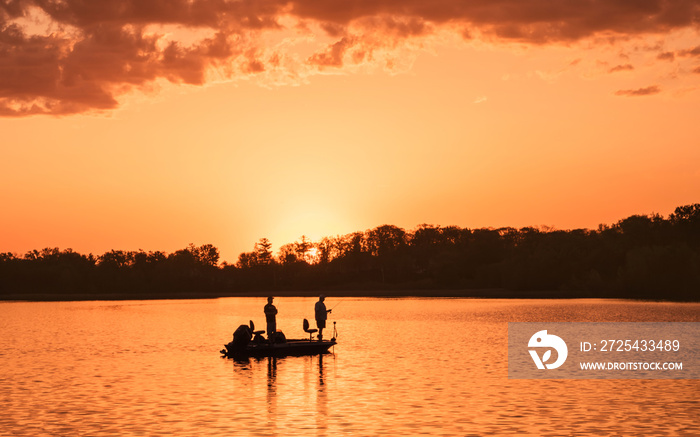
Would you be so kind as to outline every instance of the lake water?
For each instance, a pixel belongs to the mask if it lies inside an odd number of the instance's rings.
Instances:
[[[253,319],[259,329],[264,329],[263,298],[228,298],[216,300],[40,303],[0,302],[0,434],[13,436],[220,435],[282,436],[389,435],[472,436],[497,435],[639,435],[700,436],[700,380],[508,380],[507,322],[700,321],[700,304],[583,300],[532,300],[328,298],[326,304],[335,308],[328,322],[337,321],[338,343],[332,355],[237,361],[221,358],[219,352],[237,326]],[[302,318],[313,319],[313,298],[277,298],[278,326],[290,338],[303,338]]]

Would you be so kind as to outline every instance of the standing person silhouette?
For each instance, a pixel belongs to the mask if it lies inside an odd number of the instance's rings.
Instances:
[[[278,312],[276,308],[272,303],[274,298],[271,296],[267,298],[267,303],[264,308],[264,312],[266,317],[267,327],[267,331],[268,339],[272,339],[272,335],[276,332],[276,316]]]
[[[318,340],[321,341],[322,339],[322,334],[323,330],[326,326],[327,314],[333,310],[327,310],[324,303],[325,297],[324,295],[320,295],[319,300],[315,305],[315,316],[316,322],[318,329]]]

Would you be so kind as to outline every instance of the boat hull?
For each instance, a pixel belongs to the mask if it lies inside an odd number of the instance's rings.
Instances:
[[[233,348],[233,342],[225,345],[225,349],[220,352],[226,357],[267,357],[316,355],[330,353],[329,349],[337,343],[333,340],[325,340],[321,341],[315,340],[288,340],[284,343],[276,343],[272,344],[260,342],[261,343],[250,343],[243,348]]]

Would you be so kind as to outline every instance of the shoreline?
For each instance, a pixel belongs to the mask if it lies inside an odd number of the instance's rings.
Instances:
[[[68,302],[91,301],[119,301],[134,300],[138,301],[159,300],[187,300],[212,299],[238,297],[266,297],[271,295],[277,297],[316,297],[320,294],[336,298],[360,297],[397,298],[423,297],[428,298],[465,298],[488,299],[540,299],[544,300],[559,299],[597,299],[651,301],[686,302],[692,303],[700,300],[688,300],[670,299],[659,296],[638,296],[602,295],[598,293],[543,290],[516,291],[504,289],[426,289],[408,290],[324,290],[302,291],[252,291],[229,293],[186,292],[182,293],[171,293],[160,295],[141,296],[122,293],[89,294],[85,293],[65,294],[58,295],[46,293],[12,294],[0,295],[0,302]]]

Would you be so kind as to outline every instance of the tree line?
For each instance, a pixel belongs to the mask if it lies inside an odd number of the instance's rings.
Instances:
[[[286,291],[365,291],[369,293],[378,290],[507,290],[518,296],[538,291],[547,291],[554,297],[617,297],[684,300],[700,300],[700,203],[677,207],[666,219],[659,214],[633,215],[610,225],[599,225],[597,229],[560,230],[544,227],[467,229],[455,226],[420,225],[408,231],[394,225],[383,225],[369,230],[312,241],[306,238],[281,246],[276,255],[268,238],[259,239],[250,252],[241,253],[236,263],[219,262],[219,250],[211,244],[200,246],[191,245],[174,253],[112,250],[99,256],[78,254],[70,249],[49,248],[24,254],[0,253],[0,297],[58,299],[79,296],[83,298],[148,298],[233,296],[240,293]]]

